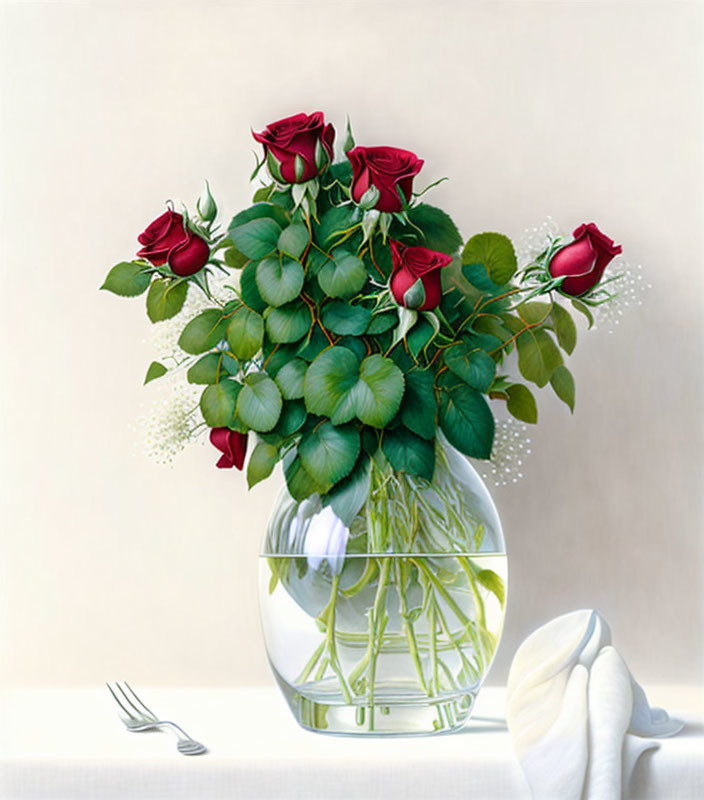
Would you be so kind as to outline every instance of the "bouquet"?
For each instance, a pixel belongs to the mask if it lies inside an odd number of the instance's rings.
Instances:
[[[123,296],[146,295],[147,316],[153,323],[178,316],[192,293],[202,296],[199,312],[182,321],[174,364],[151,363],[147,382],[181,369],[189,383],[202,386],[196,430],[206,431],[220,454],[217,467],[243,469],[248,448],[247,479],[250,487],[269,476],[281,460],[287,489],[271,520],[268,537],[269,594],[282,586],[316,622],[307,653],[287,673],[270,647],[271,664],[297,704],[298,718],[310,727],[321,727],[319,686],[330,703],[370,708],[366,730],[379,730],[374,708],[392,706],[394,694],[379,684],[383,659],[404,648],[416,677],[413,692],[404,695],[446,702],[429,729],[453,728],[469,707],[466,697],[481,682],[495,648],[501,621],[491,623],[486,602],[504,603],[504,574],[478,555],[503,550],[501,535],[477,491],[469,490],[456,451],[476,460],[492,457],[497,405],[524,423],[537,423],[537,404],[531,387],[549,387],[573,410],[576,384],[564,361],[578,342],[574,310],[593,322],[592,310],[614,297],[605,269],[622,248],[592,223],[580,224],[569,239],[548,235],[521,265],[511,240],[498,232],[478,232],[465,240],[449,214],[424,199],[436,182],[417,190],[424,160],[398,147],[356,145],[348,122],[341,157],[335,159],[335,130],[319,111],[278,120],[253,136],[262,149],[252,178],[262,178],[250,205],[222,224],[208,183],[193,212],[171,205],[140,234],[137,257],[112,267],[102,288]],[[355,727],[343,719],[334,729]]]

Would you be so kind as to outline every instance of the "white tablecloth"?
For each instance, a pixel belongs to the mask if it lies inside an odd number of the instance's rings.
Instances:
[[[504,690],[487,686],[480,694],[474,715],[463,731],[455,734],[413,738],[357,738],[320,735],[300,730],[276,689],[154,689],[138,687],[144,700],[159,713],[181,724],[190,735],[209,746],[209,755],[188,758],[176,753],[174,736],[163,733],[128,733],[116,717],[114,703],[104,688],[77,690],[19,690],[0,694],[0,796],[4,800],[171,800],[279,800],[341,800],[356,799],[451,800],[527,800],[529,793],[511,749],[504,721]],[[701,689],[690,687],[659,687],[648,690],[650,700],[686,721],[687,727],[680,736],[662,741],[659,751],[645,754],[637,767],[630,796],[642,800],[699,800],[704,797],[704,706]]]

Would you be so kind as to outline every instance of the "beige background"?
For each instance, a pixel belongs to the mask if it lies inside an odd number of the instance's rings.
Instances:
[[[206,176],[228,215],[248,204],[254,128],[296,111],[322,109],[341,131],[348,111],[359,143],[407,146],[426,159],[423,179],[451,176],[431,197],[455,217],[465,237],[488,228],[516,236],[551,213],[566,227],[594,219],[623,245],[630,261],[644,264],[652,288],[642,309],[626,316],[617,334],[585,334],[570,364],[579,384],[575,417],[545,390],[525,479],[515,487],[494,491],[509,542],[511,573],[507,627],[491,680],[501,682],[517,643],[537,624],[566,610],[594,605],[610,620],[617,644],[643,682],[691,682],[701,680],[702,612],[702,132],[702,4],[678,2],[437,2],[158,3],[7,3],[2,6],[2,210],[2,549],[0,553],[0,681],[3,685],[84,684],[125,676],[139,684],[256,684],[270,681],[259,633],[256,605],[257,552],[277,480],[247,493],[241,474],[215,470],[211,447],[190,447],[170,469],[156,465],[141,452],[131,427],[154,392],[139,385],[152,355],[142,298],[131,301],[96,291],[107,269],[136,250],[136,236],[172,196],[193,203]]]

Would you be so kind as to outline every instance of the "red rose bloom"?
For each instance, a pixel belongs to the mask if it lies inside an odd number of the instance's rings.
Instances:
[[[148,260],[155,266],[160,266],[168,262],[169,266],[175,274],[184,277],[194,274],[204,267],[210,256],[209,246],[201,237],[184,227],[183,216],[169,209],[151,223],[142,234],[138,235],[138,242],[144,246],[136,255]]]
[[[210,441],[217,449],[223,453],[216,465],[219,468],[229,468],[236,467],[239,471],[243,468],[247,447],[247,434],[243,434],[229,429],[225,427],[217,427],[210,430]]]
[[[411,199],[413,178],[420,172],[424,162],[413,153],[407,150],[391,147],[364,147],[358,146],[346,153],[353,167],[352,198],[358,204],[369,187],[374,186],[379,190],[380,196],[375,206],[376,210],[383,212],[397,212],[402,210],[402,204],[398,192],[399,187],[407,201]]]
[[[262,144],[266,155],[274,158],[276,162],[273,166],[269,160],[270,170],[273,169],[275,179],[288,183],[301,183],[312,179],[332,160],[335,132],[332,124],[325,124],[323,112],[315,112],[310,115],[302,113],[271,123],[260,133],[252,131],[254,139]]]
[[[573,233],[573,241],[556,252],[551,259],[548,268],[550,275],[555,278],[563,276],[567,276],[560,286],[560,291],[567,295],[577,297],[591,290],[602,278],[605,268],[614,257],[622,252],[622,247],[600,231],[595,223],[581,224]]]
[[[390,289],[397,303],[404,307],[424,311],[430,310],[438,306],[442,297],[441,275],[439,270],[452,262],[452,256],[422,247],[407,247],[397,241],[389,240],[392,255],[393,269],[390,280]]]

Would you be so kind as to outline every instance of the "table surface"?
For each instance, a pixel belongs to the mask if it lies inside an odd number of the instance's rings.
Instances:
[[[139,688],[141,697],[153,708],[179,723],[189,734],[210,747],[207,755],[189,758],[176,753],[174,736],[163,733],[128,733],[118,721],[114,702],[104,688],[68,690],[24,689],[0,693],[0,799],[5,800],[111,800],[118,797],[133,800],[226,800],[281,800],[416,799],[441,798],[526,800],[531,796],[512,751],[504,716],[505,690],[487,686],[479,695],[474,716],[459,733],[426,737],[364,738],[318,735],[299,728],[276,688],[200,689]],[[704,695],[699,687],[650,687],[649,699],[685,721],[686,729],[675,738],[661,740],[660,748],[641,757],[628,796],[640,800],[671,800],[704,798]]]

